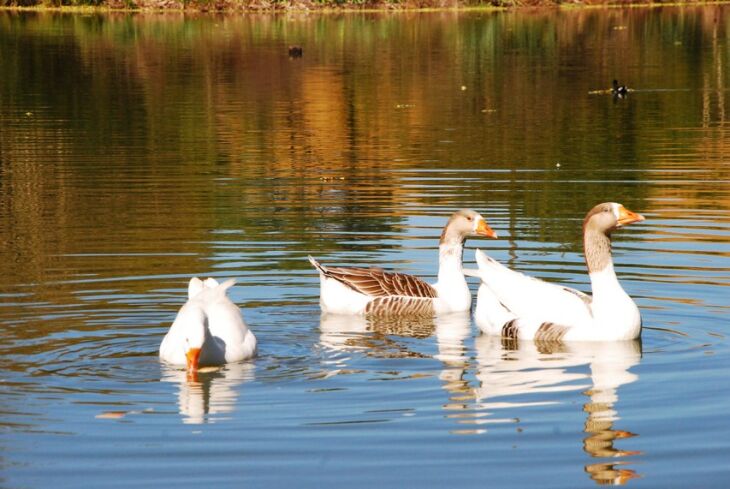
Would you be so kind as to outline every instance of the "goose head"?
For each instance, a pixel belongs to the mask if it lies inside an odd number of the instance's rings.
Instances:
[[[645,221],[645,219],[642,215],[629,210],[619,203],[608,202],[597,205],[588,212],[584,221],[584,232],[592,231],[596,231],[608,236],[614,230],[635,222]]]
[[[584,239],[584,251],[587,267],[590,274],[600,272],[611,264],[611,232],[626,225],[645,220],[643,216],[629,210],[619,203],[601,203],[589,211],[583,223]]]
[[[202,309],[196,307],[194,308],[189,308],[179,315],[177,319],[181,322],[181,333],[184,344],[184,348],[186,359],[186,367],[189,373],[197,371],[202,348],[205,341],[206,331],[206,318]]]
[[[469,236],[481,236],[489,238],[496,239],[498,234],[489,226],[484,218],[478,213],[472,210],[466,209],[462,209],[452,214],[443,230],[439,244],[462,244]]]

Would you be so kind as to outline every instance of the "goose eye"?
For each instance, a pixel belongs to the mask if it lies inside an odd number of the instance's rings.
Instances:
[[[473,217],[471,216],[467,216],[467,220],[470,221],[474,220],[473,219]]]

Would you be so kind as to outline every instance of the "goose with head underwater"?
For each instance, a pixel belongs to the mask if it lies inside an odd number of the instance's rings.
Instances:
[[[475,258],[480,269],[464,271],[468,275],[478,276],[481,280],[475,313],[475,322],[484,333],[515,340],[558,341],[613,341],[637,339],[641,332],[641,317],[638,307],[621,286],[615,273],[611,253],[611,232],[632,223],[643,221],[644,217],[627,209],[619,203],[602,203],[590,210],[583,222],[584,252],[592,289],[592,296],[571,288],[543,281],[512,270],[477,249]]]
[[[240,309],[227,296],[227,290],[236,283],[231,279],[219,284],[215,279],[209,278],[203,281],[195,277],[190,280],[188,288],[188,300],[181,308],[160,346],[159,355],[162,360],[174,365],[185,365],[189,372],[196,372],[198,367],[219,365],[249,359],[255,356],[257,348],[256,338],[244,322]]]
[[[428,315],[469,310],[471,306],[471,295],[463,273],[462,261],[464,244],[468,236],[498,237],[480,214],[472,210],[463,209],[456,212],[451,216],[443,230],[440,238],[438,280],[432,285],[415,276],[399,273],[387,272],[380,268],[332,267],[323,265],[310,256],[309,260],[320,273],[320,304],[323,312],[339,314],[396,315]]]

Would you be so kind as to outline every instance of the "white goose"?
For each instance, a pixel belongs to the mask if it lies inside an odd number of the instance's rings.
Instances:
[[[320,304],[323,312],[347,314],[400,315],[428,315],[447,312],[468,311],[471,306],[471,295],[462,270],[463,247],[467,236],[497,237],[481,215],[471,210],[459,210],[452,215],[443,230],[439,244],[439,267],[437,284],[432,285],[414,276],[398,273],[387,272],[379,268],[348,268],[323,266],[310,256],[309,260],[319,272],[321,281]]]
[[[593,293],[592,297],[574,289],[546,282],[509,269],[477,249],[476,258],[479,267],[478,271],[467,270],[466,274],[477,276],[481,279],[474,320],[483,332],[512,339],[524,339],[542,341],[607,341],[628,340],[638,338],[641,332],[641,319],[639,309],[618,282],[612,263],[610,233],[614,230],[635,222],[643,221],[644,217],[616,203],[604,203],[596,206],[587,214],[583,224],[585,257]]]
[[[256,339],[243,320],[240,309],[227,297],[226,290],[236,283],[233,278],[220,284],[214,279],[210,278],[204,281],[192,277],[188,289],[188,301],[182,307],[161,344],[159,354],[161,359],[175,365],[186,365],[189,372],[196,372],[199,366],[213,366],[248,359],[256,355]]]

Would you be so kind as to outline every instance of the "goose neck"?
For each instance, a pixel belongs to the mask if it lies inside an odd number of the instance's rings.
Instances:
[[[603,297],[605,298],[612,297],[622,289],[615,272],[612,259],[611,248],[611,241],[609,236],[603,232],[586,230],[584,242],[585,250],[585,257],[590,279],[594,299]]]
[[[439,247],[439,282],[449,277],[460,276],[462,280],[466,280],[463,277],[463,241],[459,242],[455,242],[451,242],[441,243]]]
[[[611,249],[611,241],[609,236],[603,232],[586,228],[584,235],[584,254],[589,274],[600,273],[609,268],[613,271]]]

